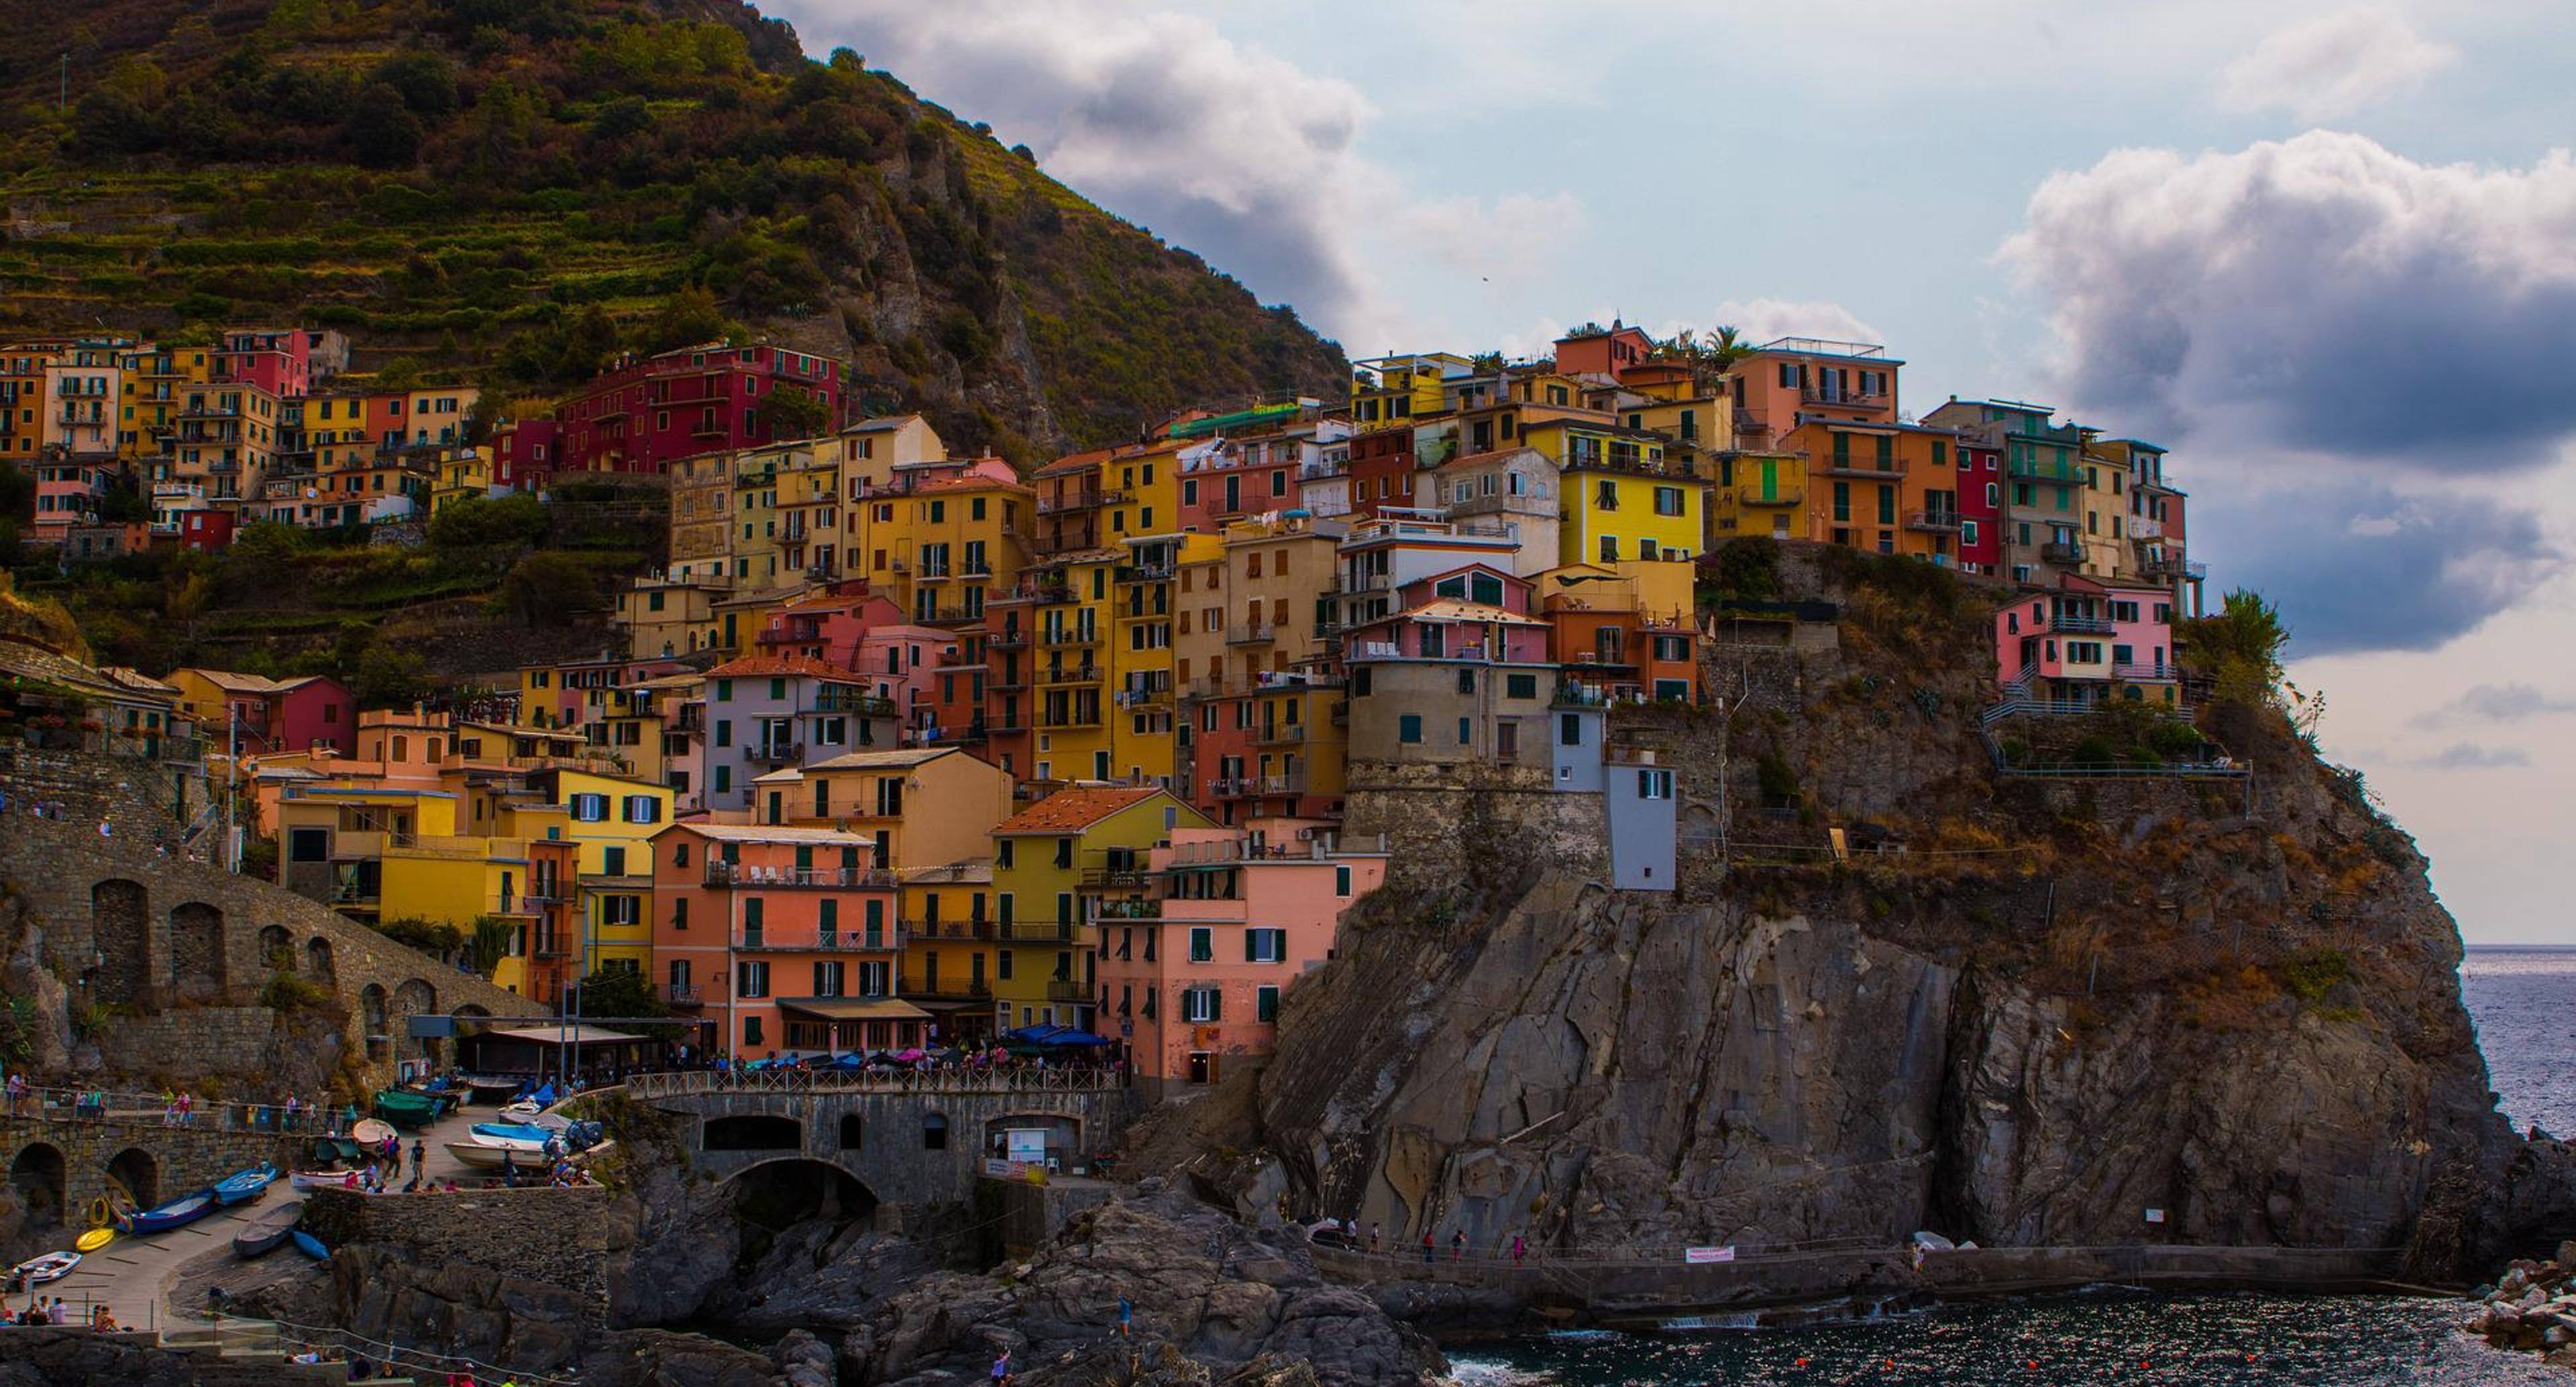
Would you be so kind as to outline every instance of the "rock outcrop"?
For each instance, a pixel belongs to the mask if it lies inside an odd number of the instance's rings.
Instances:
[[[1322,1282],[1298,1230],[1255,1229],[1151,1181],[1142,1194],[1091,1211],[1032,1259],[999,1276],[937,1275],[892,1296],[843,1346],[844,1361],[860,1369],[859,1382],[916,1387],[981,1377],[999,1353],[1009,1351],[1017,1379],[1034,1387],[1097,1383],[1401,1384],[1426,1382],[1444,1366],[1429,1341],[1392,1320],[1361,1292]],[[1111,1339],[1122,1294],[1134,1305],[1134,1335]]]
[[[1614,893],[1513,836],[1445,820],[1402,792],[1354,792],[1351,822],[1427,839],[1466,865],[1455,880],[1401,880],[1346,922],[1340,956],[1289,993],[1276,1060],[1260,1077],[1256,1123],[1226,1143],[1258,1154],[1221,1173],[1247,1211],[1273,1205],[1382,1223],[1399,1245],[1461,1231],[1480,1249],[1522,1233],[1538,1248],[1673,1255],[1683,1243],[1732,1242],[1747,1250],[1831,1239],[1897,1240],[1922,1227],[1996,1246],[2141,1242],[2404,1248],[2417,1276],[2462,1276],[2576,1210],[2570,1163],[2555,1143],[2524,1145],[2499,1117],[2457,984],[2458,930],[2428,889],[2423,860],[2346,772],[2321,764],[2276,713],[2221,706],[2201,724],[2254,772],[2252,783],[2160,778],[2057,780],[1995,773],[1975,715],[1991,685],[1977,593],[1908,580],[1904,591],[1844,589],[1840,639],[1742,656],[1724,720],[1613,714],[1612,734],[1647,737],[1682,779],[1684,888],[1669,897]]]

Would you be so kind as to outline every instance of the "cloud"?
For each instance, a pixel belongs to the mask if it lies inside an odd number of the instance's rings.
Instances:
[[[2472,743],[2462,742],[2453,744],[2436,753],[2407,759],[2405,764],[2435,769],[2464,770],[2515,768],[2528,768],[2534,765],[2529,755],[2519,748],[2494,748]]]
[[[2576,713],[2576,697],[2555,695],[2527,683],[2475,684],[2452,702],[2421,716],[2418,723],[2434,725],[2466,721],[2504,723],[2563,713]]]
[[[1766,297],[1748,300],[1728,299],[1716,305],[1708,320],[1710,325],[1733,325],[1742,337],[1757,344],[1787,335],[1845,341],[1883,342],[1882,334],[1840,304],[1822,301],[1786,300]]]
[[[2250,585],[2280,606],[2291,629],[2293,653],[2302,658],[2369,650],[2430,650],[2526,599],[2537,585],[2563,568],[2564,558],[2530,509],[2504,506],[2466,492],[2408,495],[2372,478],[2313,468],[2267,477],[2266,469],[2234,467],[2223,488],[2202,488],[2190,511],[2192,552],[2224,555],[2222,586]]]
[[[1448,271],[1475,283],[1525,280],[1583,224],[1582,204],[1567,196],[1528,192],[1490,198],[1416,198],[1388,170],[1359,153],[1359,135],[1376,111],[1356,86],[1230,39],[1207,17],[1109,0],[787,0],[779,5],[813,49],[844,43],[967,118],[988,121],[1005,141],[1028,143],[1049,175],[1236,277],[1266,302],[1289,302],[1308,321],[1359,350],[1421,346],[1384,289],[1385,275]]]
[[[1999,258],[2048,299],[2067,390],[2085,408],[2109,413],[2170,443],[2210,437],[2233,446],[2358,457],[2438,475],[2512,471],[2544,463],[2576,427],[2576,392],[2564,388],[2564,363],[2576,354],[2576,159],[2554,150],[2525,170],[2418,164],[2358,135],[2313,132],[2233,153],[2117,150],[2086,170],[2051,175],[2031,197],[2025,227],[2004,243]]]
[[[2419,86],[2434,73],[2455,64],[2461,55],[2449,46],[2424,38],[2390,9],[2364,7],[2316,18],[2277,30],[2220,74],[2217,96],[2222,108],[2242,112],[2282,108],[2304,121],[2333,120]]]

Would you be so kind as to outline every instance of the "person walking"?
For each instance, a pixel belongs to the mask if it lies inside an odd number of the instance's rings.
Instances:
[[[1524,1265],[1526,1250],[1525,1240],[1520,1233],[1515,1232],[1510,1241],[1510,1253],[1514,1267],[1518,1269]]]
[[[1454,1231],[1451,1241],[1452,1261],[1456,1263],[1463,1260],[1463,1253],[1467,1240],[1463,1228]]]
[[[412,1174],[416,1180],[425,1176],[426,1149],[425,1140],[416,1137],[411,1153]]]
[[[1010,1351],[1005,1349],[998,1355],[989,1373],[990,1381],[997,1387],[1008,1387],[1012,1379],[1010,1364]]]
[[[1117,1323],[1116,1334],[1122,1338],[1132,1337],[1134,1306],[1128,1295],[1123,1292],[1118,1296]]]
[[[1427,1226],[1422,1235],[1420,1245],[1422,1262],[1427,1266],[1435,1261],[1435,1242],[1433,1233]]]

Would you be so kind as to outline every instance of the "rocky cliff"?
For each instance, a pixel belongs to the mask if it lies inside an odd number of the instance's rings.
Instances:
[[[1249,1205],[1284,1192],[1297,1207],[1384,1223],[1392,1238],[1501,1244],[1517,1231],[1541,1248],[1674,1253],[1678,1244],[1725,1241],[1752,1248],[1933,1230],[1994,1245],[2152,1241],[2406,1248],[2419,1275],[2452,1275],[2566,1218],[2570,1183],[2554,1142],[2527,1152],[2497,1113],[2457,986],[2458,932],[2427,887],[2424,862],[2348,774],[2321,763],[2275,711],[2214,706],[2199,723],[2253,778],[2006,776],[1978,728],[1992,669],[1980,633],[1997,592],[1863,562],[1807,576],[1801,595],[1840,603],[1834,629],[1797,633],[1727,622],[1708,667],[1723,717],[1614,719],[1614,735],[1651,742],[1683,780],[1684,889],[1668,897],[1616,892],[1531,852],[1526,834],[1440,820],[1405,795],[1353,796],[1352,823],[1449,843],[1455,874],[1412,873],[1346,925],[1341,958],[1290,993],[1278,1051],[1236,1144],[1278,1157],[1231,1171]],[[2141,720],[2111,716],[2086,732],[2126,748]]]

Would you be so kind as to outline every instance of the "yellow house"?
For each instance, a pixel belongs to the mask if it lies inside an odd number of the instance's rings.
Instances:
[[[1806,461],[1802,452],[1735,451],[1719,454],[1714,460],[1715,482],[1710,496],[1707,544],[1712,547],[1737,537],[1764,536],[1782,540],[1805,537]]]
[[[994,990],[999,945],[994,907],[994,870],[988,842],[976,854],[951,863],[900,871],[900,911],[904,934],[904,953],[898,995],[933,1015],[939,1038],[945,1043],[990,1041],[1000,1018]]]
[[[941,469],[947,475],[906,477],[899,485],[872,486],[854,507],[856,526],[843,571],[867,578],[872,592],[894,601],[916,624],[958,625],[981,619],[988,602],[1009,590],[1031,558],[1036,495],[998,458]]]
[[[715,645],[719,632],[713,606],[729,589],[714,579],[692,579],[656,575],[636,578],[619,596],[617,612],[608,619],[612,629],[623,631],[630,658],[641,659],[683,656]]]
[[[1041,780],[1110,779],[1117,773],[1103,706],[1108,694],[1108,642],[1112,625],[1110,580],[1125,551],[1093,550],[1060,557],[1029,584],[1030,668],[1024,677],[1030,714],[1026,758],[1011,767],[1021,777]]]
[[[443,451],[437,463],[436,475],[430,492],[429,509],[434,514],[461,500],[486,497],[489,493],[492,476],[491,450],[487,448],[456,448]]]
[[[1472,359],[1453,353],[1439,352],[1407,354],[1352,362],[1351,418],[1360,431],[1410,425],[1414,419],[1437,415],[1447,407],[1445,383],[1475,374]]]
[[[1095,1010],[1094,938],[1087,923],[1083,894],[1142,889],[1150,850],[1177,826],[1208,827],[1211,821],[1160,787],[1079,785],[1059,791],[998,825],[992,832],[996,913],[995,1015],[1010,1028],[1047,1022],[1088,1027]]]
[[[2081,538],[2085,554],[2082,571],[2088,577],[2111,579],[2130,577],[2132,565],[2129,449],[2125,444],[2105,445],[2088,441],[2079,458],[2086,482],[2079,499],[2083,515]]]
[[[562,817],[558,833],[532,832],[529,837],[559,836],[578,843],[575,889],[585,974],[626,966],[610,960],[631,960],[636,971],[653,972],[653,878],[649,839],[673,820],[674,792],[670,787],[649,781],[560,769],[529,777],[537,800]]]
[[[1688,559],[1698,555],[1706,538],[1707,482],[1666,459],[1667,443],[1661,434],[1620,425],[1563,418],[1530,422],[1522,428],[1522,442],[1548,456],[1561,468],[1559,556],[1563,563]]]
[[[1102,544],[1115,545],[1131,540],[1179,533],[1179,452],[1190,443],[1167,439],[1112,453],[1099,467],[1103,523]]]
[[[839,468],[850,501],[857,503],[868,489],[890,485],[897,470],[946,460],[945,443],[927,421],[917,414],[872,417],[844,427],[837,436]],[[854,506],[850,532],[856,534],[858,527]]]
[[[999,768],[952,746],[859,751],[758,776],[754,800],[764,822],[809,827],[827,826],[875,837],[875,861],[897,871],[983,856],[989,847],[987,834],[1011,813],[1012,777]]]
[[[459,816],[458,795],[444,790],[320,783],[288,785],[280,791],[274,813],[280,856],[280,881],[286,888],[361,919],[392,918],[408,913],[408,902],[398,901],[387,911],[383,878],[383,856],[395,842],[444,841],[455,837]]]

